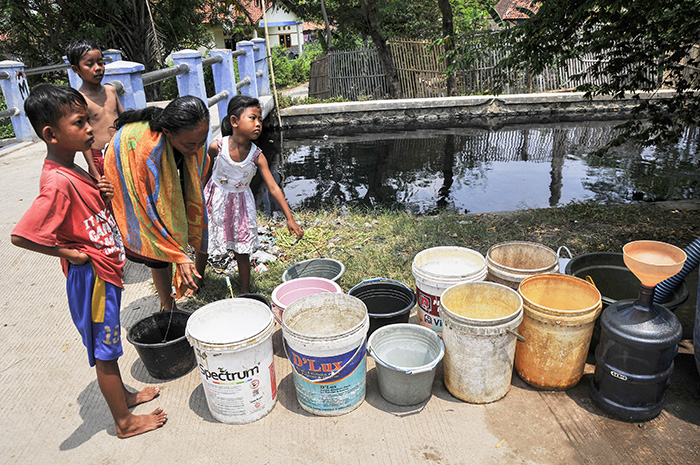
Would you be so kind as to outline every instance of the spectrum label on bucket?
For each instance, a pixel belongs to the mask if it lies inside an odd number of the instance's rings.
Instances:
[[[316,411],[334,412],[346,406],[352,406],[361,403],[365,395],[366,360],[365,354],[366,345],[364,342],[361,347],[345,353],[327,357],[313,357],[295,351],[287,347],[289,358],[296,374],[294,378],[298,401]]]
[[[276,383],[274,367],[274,361],[266,360],[262,363],[258,361],[254,366],[241,364],[240,355],[234,356],[223,354],[211,357],[197,349],[195,352],[199,363],[198,367],[203,380],[208,381],[203,386],[210,401],[209,406],[213,414],[225,417],[237,417],[244,418],[257,416],[256,412],[269,410],[276,400]],[[207,362],[207,358],[215,358],[215,363]]]

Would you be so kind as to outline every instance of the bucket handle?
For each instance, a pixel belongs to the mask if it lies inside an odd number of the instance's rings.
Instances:
[[[385,361],[378,356],[370,345],[367,349],[368,354],[378,361],[382,364],[397,371],[402,372],[408,375],[416,373],[415,371],[395,366]],[[417,373],[420,373],[430,371],[434,369],[443,357],[436,357],[436,360],[428,368],[422,369]],[[444,344],[441,338],[440,341],[440,352],[444,354]]]
[[[293,362],[292,363],[288,353],[286,341],[283,341],[283,347],[288,360],[290,360],[290,363],[295,374],[300,378],[308,382],[315,384],[324,382],[329,380],[335,376],[351,363],[360,352],[367,342],[367,338],[365,337],[362,342],[357,349],[350,359],[339,369],[333,372],[329,375],[323,378],[317,379],[311,379],[299,373],[296,368]]]
[[[526,338],[515,331],[507,327],[506,332],[514,336],[519,341],[523,343],[527,342],[526,341]]]
[[[561,254],[562,250],[566,252],[568,254],[568,258],[572,260],[573,256],[569,249],[565,246],[560,246],[557,250],[557,257],[560,258],[564,258],[566,257],[562,257]]]
[[[349,294],[358,287],[364,284],[369,283],[375,282],[386,281],[392,282],[400,285],[412,292],[414,291],[410,288],[400,281],[389,278],[379,277],[369,278],[362,281],[350,289],[347,294]]]

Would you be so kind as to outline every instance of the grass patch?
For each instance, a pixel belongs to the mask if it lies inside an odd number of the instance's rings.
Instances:
[[[516,211],[505,215],[495,214],[464,215],[448,214],[418,217],[407,213],[394,211],[348,211],[339,209],[316,212],[295,212],[295,218],[305,231],[304,239],[293,245],[283,221],[266,220],[259,214],[259,221],[267,223],[275,233],[279,253],[276,261],[268,264],[269,270],[260,274],[252,273],[251,290],[269,298],[286,268],[299,261],[317,257],[335,258],[347,267],[340,284],[345,292],[364,279],[379,276],[398,280],[413,288],[415,282],[411,270],[412,258],[423,249],[438,246],[461,246],[476,250],[485,255],[489,247],[504,241],[521,240],[540,243],[555,250],[565,244],[575,255],[600,251],[620,252],[623,245],[632,240],[661,240],[684,248],[697,237],[700,230],[700,211],[670,211],[649,203],[611,206],[577,202],[558,208]],[[193,298],[180,306],[191,309],[230,296],[224,277],[207,267],[206,286]],[[239,278],[235,274],[231,279],[235,295],[240,292]]]

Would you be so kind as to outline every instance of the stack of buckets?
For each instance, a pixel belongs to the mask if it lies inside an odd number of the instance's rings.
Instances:
[[[421,324],[442,333],[445,347],[444,375],[446,388],[456,397],[471,403],[483,403],[497,401],[509,391],[513,367],[523,380],[539,389],[558,390],[567,389],[576,385],[582,376],[595,320],[601,311],[601,295],[594,286],[584,280],[558,273],[558,256],[553,250],[538,244],[523,242],[507,242],[491,247],[485,259],[477,251],[456,247],[439,247],[425,250],[416,255],[413,265]]]
[[[601,309],[601,294],[590,283],[572,276],[557,274],[558,258],[554,252],[537,244],[519,242],[500,244],[490,249],[486,257],[471,249],[456,247],[438,247],[424,250],[415,256],[412,267],[416,282],[416,302],[405,285],[387,280],[368,280],[353,288],[358,296],[344,294],[335,281],[319,278],[313,282],[325,288],[317,293],[303,290],[303,278],[291,279],[276,289],[272,299],[279,308],[284,347],[291,366],[297,398],[302,408],[316,415],[340,415],[356,409],[365,399],[367,352],[375,359],[381,396],[398,405],[413,405],[429,399],[437,366],[444,356],[444,383],[453,396],[471,403],[489,403],[504,397],[510,388],[513,367],[524,381],[540,389],[568,389],[581,379],[594,322]],[[210,411],[217,420],[227,423],[249,423],[266,415],[276,403],[276,384],[272,349],[273,315],[269,306],[257,300],[242,298],[217,301],[196,311],[188,320],[186,334],[195,354]],[[371,329],[367,302],[386,294],[398,301],[390,320]],[[420,325],[407,324],[408,313],[417,302]],[[301,293],[285,302],[283,295]],[[519,261],[507,263],[512,257]]]

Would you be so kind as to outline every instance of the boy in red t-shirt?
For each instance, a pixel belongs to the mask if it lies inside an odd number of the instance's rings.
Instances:
[[[98,181],[73,163],[76,151],[89,150],[94,140],[85,99],[80,93],[68,87],[51,84],[40,84],[33,89],[25,103],[25,111],[34,129],[47,145],[47,153],[40,180],[40,194],[12,231],[11,238],[13,245],[59,258],[67,278],[67,291],[71,316],[88,350],[89,364],[96,367],[98,384],[114,418],[119,438],[129,437],[155,429],[163,425],[168,417],[161,407],[146,415],[135,415],[128,411],[130,407],[151,400],[159,394],[159,387],[148,387],[136,393],[128,391],[122,382],[117,360],[122,354],[119,315],[121,299],[124,251],[115,220],[106,204],[113,197],[113,186],[103,178]]]

